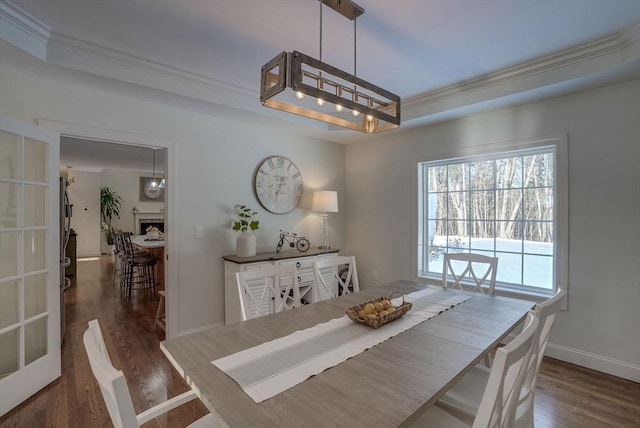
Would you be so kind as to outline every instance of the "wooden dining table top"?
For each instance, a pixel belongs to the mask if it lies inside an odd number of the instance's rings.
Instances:
[[[261,403],[255,403],[236,382],[210,362],[217,359],[344,315],[347,308],[367,300],[388,295],[394,290],[407,294],[431,286],[415,281],[397,281],[390,284],[368,288],[355,293],[235,324],[211,328],[163,341],[160,348],[211,412],[217,414],[231,427],[403,427],[411,424],[449,388],[519,324],[534,304],[530,301],[472,293],[469,300],[407,330]],[[446,289],[453,294],[461,290]]]

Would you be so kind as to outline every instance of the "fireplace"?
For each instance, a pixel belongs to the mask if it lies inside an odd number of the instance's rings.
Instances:
[[[164,219],[140,219],[139,222],[139,229],[137,229],[141,232],[138,234],[145,234],[148,227],[155,227],[159,229],[160,231],[164,233]]]
[[[143,235],[146,233],[146,229],[151,226],[156,227],[161,231],[165,233],[164,220],[164,212],[141,212],[134,208],[133,212],[134,220],[135,234],[139,235]]]

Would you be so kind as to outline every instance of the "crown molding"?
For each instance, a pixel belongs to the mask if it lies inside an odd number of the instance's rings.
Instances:
[[[0,1],[0,38],[7,41],[21,49],[42,60],[46,59],[47,44],[50,36],[51,29],[43,23],[28,14],[16,6],[6,1]]]
[[[524,79],[539,76],[567,68],[590,61],[594,61],[609,56],[613,56],[636,44],[630,55],[613,58],[613,66],[619,66],[621,62],[626,63],[640,58],[640,50],[637,45],[640,38],[640,23],[633,26],[613,35],[526,62],[491,73],[441,88],[415,96],[403,99],[403,108],[406,109],[442,101],[465,94],[503,85],[509,85]]]
[[[52,52],[56,52],[56,49],[67,51],[63,58],[58,58],[54,55],[48,55],[47,62],[54,62],[59,59],[71,60],[71,56],[83,57],[85,61],[98,61],[121,65],[134,70],[139,70],[151,74],[181,81],[189,82],[195,85],[221,91],[254,97],[259,94],[255,91],[236,85],[229,84],[220,80],[200,75],[133,55],[82,40],[56,32],[52,32],[49,41],[49,46]]]

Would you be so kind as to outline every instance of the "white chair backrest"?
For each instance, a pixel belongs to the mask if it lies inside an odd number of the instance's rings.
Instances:
[[[353,288],[353,292],[359,291],[359,284],[354,256],[331,256],[331,257],[321,258],[313,263],[313,268],[315,280],[315,286],[319,288],[318,296],[321,300],[336,297],[342,294],[351,294],[350,284]],[[340,275],[345,268],[347,269],[346,274]]]
[[[522,332],[506,346],[497,349],[495,357],[483,395],[472,428],[509,428],[514,427],[519,396],[529,364],[539,323],[537,317],[533,312],[528,312]]]
[[[301,306],[301,300],[295,265],[290,264],[284,265],[269,265],[236,273],[242,321]]]
[[[487,286],[488,294],[493,296],[495,287],[498,258],[491,257],[479,254],[469,253],[444,253],[444,260],[442,278],[442,284],[443,288],[449,287],[448,280],[450,276],[453,281],[452,288],[463,289],[461,281],[469,281],[475,284],[472,290],[477,292],[484,293],[483,285]]]
[[[111,419],[116,428],[124,428],[139,427],[139,425],[125,378],[123,373],[113,367],[99,326],[98,319],[89,322],[89,327],[85,332],[83,338],[84,344],[93,374],[98,382]]]
[[[533,400],[538,377],[544,354],[549,338],[551,330],[555,320],[556,314],[560,308],[566,291],[562,289],[558,289],[557,293],[549,299],[536,305],[533,312],[538,316],[539,324],[535,337],[533,350],[528,369],[522,388],[518,405],[518,412],[519,426],[528,426],[529,422],[523,423],[519,421],[529,421],[533,426]]]

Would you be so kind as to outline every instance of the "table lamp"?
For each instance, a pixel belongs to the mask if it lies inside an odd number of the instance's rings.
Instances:
[[[323,223],[322,238],[323,242],[320,248],[323,249],[330,249],[328,222],[328,212],[338,212],[338,208],[337,191],[324,190],[314,191],[312,207],[312,211],[322,212],[321,217]]]

